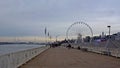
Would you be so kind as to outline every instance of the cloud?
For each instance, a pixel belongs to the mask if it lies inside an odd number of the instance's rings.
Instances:
[[[119,4],[120,2],[119,0],[89,0],[91,1],[87,0],[10,0],[0,0],[0,36],[39,36],[44,36],[44,28],[47,27],[52,35],[54,36],[58,34],[65,35],[65,33],[68,27],[73,23],[77,21],[83,21],[87,23],[92,27],[93,27],[94,33],[97,34],[102,33],[100,32],[105,30],[102,28],[106,28],[106,25],[111,25],[115,28],[113,28],[114,32],[115,32],[119,31],[118,27],[120,26],[119,22],[120,14]],[[114,27],[115,26],[117,27]]]

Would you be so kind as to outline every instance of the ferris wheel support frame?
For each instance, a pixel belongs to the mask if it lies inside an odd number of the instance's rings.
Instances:
[[[66,38],[68,41],[68,35],[69,31],[72,27],[73,26],[77,24],[81,24],[85,25],[89,28],[91,33],[91,37],[93,37],[93,30],[92,29],[87,23],[83,22],[76,22],[71,25],[69,27],[66,32]],[[90,43],[92,40],[91,38]]]

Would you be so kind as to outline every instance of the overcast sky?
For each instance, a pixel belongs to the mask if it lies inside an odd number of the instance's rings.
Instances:
[[[102,32],[108,33],[107,32],[107,25],[111,25],[112,27],[112,33],[120,32],[120,28],[119,30],[120,24],[120,0],[0,0],[0,36],[2,37],[9,36],[7,37],[20,36],[44,36],[44,30],[46,26],[51,35],[55,36],[60,34],[61,35],[65,35],[65,33],[68,27],[73,23],[78,21],[82,21],[86,23],[92,27],[94,34],[99,34]]]

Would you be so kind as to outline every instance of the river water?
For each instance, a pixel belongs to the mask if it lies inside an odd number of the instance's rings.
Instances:
[[[8,45],[0,45],[0,55],[2,55],[14,52],[21,51],[29,49],[36,48],[43,46],[45,45],[33,45],[21,44],[8,44],[10,45],[6,44]]]

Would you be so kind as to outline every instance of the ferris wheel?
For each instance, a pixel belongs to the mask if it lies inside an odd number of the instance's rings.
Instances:
[[[87,23],[83,22],[76,22],[71,25],[69,27],[66,32],[66,38],[68,41],[68,42],[72,41],[70,42],[77,42],[75,41],[80,42],[84,42],[84,39],[87,38],[93,37],[93,33],[92,29]]]

